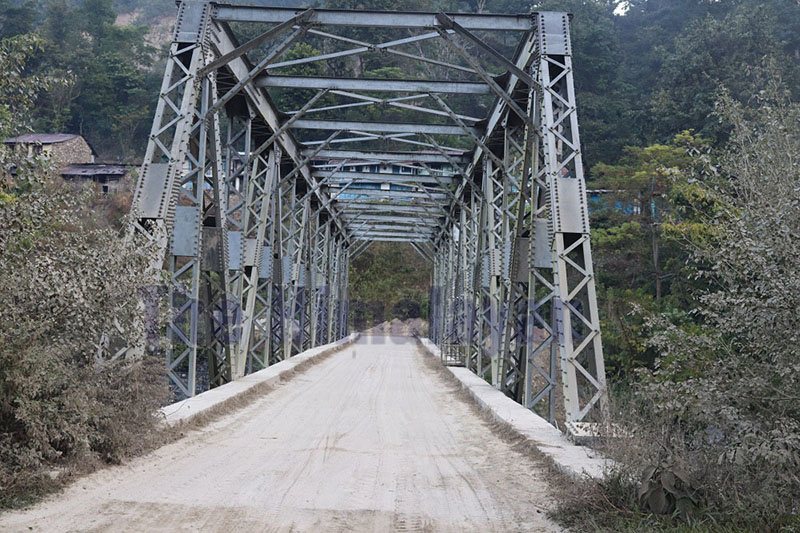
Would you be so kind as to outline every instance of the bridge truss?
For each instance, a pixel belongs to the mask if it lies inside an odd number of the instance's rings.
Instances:
[[[374,241],[407,242],[433,266],[429,333],[448,363],[465,365],[506,394],[550,420],[597,420],[604,407],[605,380],[574,88],[569,15],[552,12],[514,15],[382,12],[273,7],[263,0],[232,3],[185,0],[181,4],[148,146],[133,200],[137,229],[158,243],[170,277],[165,297],[169,300],[167,363],[172,385],[185,396],[238,378],[314,346],[338,340],[348,333],[348,264]]]

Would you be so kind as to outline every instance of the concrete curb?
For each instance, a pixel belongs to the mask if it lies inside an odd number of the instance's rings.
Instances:
[[[500,423],[548,457],[561,472],[575,478],[591,477],[601,479],[611,463],[595,451],[573,443],[557,429],[542,418],[506,396],[469,370],[463,367],[444,367],[460,382],[462,387],[477,404],[491,415],[494,420]],[[434,356],[440,357],[440,350],[433,342],[426,338],[420,338],[421,345]]]
[[[267,387],[278,383],[301,365],[327,355],[355,342],[359,337],[360,333],[354,333],[336,342],[308,350],[288,359],[275,364],[269,367],[213,389],[204,392],[196,396],[163,407],[159,410],[163,416],[167,426],[173,426],[190,420],[235,398],[247,393],[256,387]]]

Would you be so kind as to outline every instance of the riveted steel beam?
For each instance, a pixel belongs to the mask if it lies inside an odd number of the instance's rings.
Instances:
[[[433,124],[389,123],[365,122],[330,120],[299,119],[290,128],[297,129],[330,130],[340,131],[363,132],[402,133],[444,135],[452,135],[461,136],[469,134],[477,136],[482,132],[477,128],[465,126],[461,127]]]
[[[394,228],[389,230],[370,227],[370,228],[354,231],[354,235],[363,236],[367,235],[370,236],[378,235],[387,236],[399,236],[430,237],[432,232],[420,229],[419,231],[411,228]]]
[[[447,211],[445,208],[449,205],[445,202],[441,203],[427,199],[423,200],[416,198],[408,201],[404,201],[400,199],[386,198],[346,198],[348,199],[337,200],[337,205],[344,209],[354,209],[360,206],[365,206],[369,209],[376,210],[376,209],[389,210],[399,207],[413,207],[430,214],[431,216],[446,215]]]
[[[419,218],[403,217],[377,213],[371,214],[366,214],[352,215],[345,213],[342,218],[349,223],[366,222],[379,224],[384,223],[389,223],[403,225],[423,226],[436,227],[439,225],[438,221]]]
[[[431,240],[427,237],[396,237],[388,236],[372,235],[374,236],[362,237],[362,239],[367,239],[378,242],[403,242],[410,243],[415,242],[420,243],[424,242],[428,242]]]
[[[462,154],[452,154],[449,158],[436,153],[424,152],[377,152],[346,150],[323,150],[313,155],[320,160],[341,159],[346,159],[354,161],[362,161],[382,163],[399,162],[411,163],[417,161],[429,163],[449,163],[451,159],[463,164],[469,160]],[[312,154],[312,150],[306,149],[302,151],[305,156]]]
[[[346,190],[340,192],[338,187],[322,187],[335,200],[340,202],[354,199],[350,197],[367,198],[373,198],[382,200],[399,201],[411,201],[411,199],[427,199],[447,206],[449,197],[446,193],[410,191],[388,190],[350,187]]]
[[[377,11],[327,10],[316,10],[310,20],[319,25],[356,27],[391,28],[433,28],[441,26],[436,17],[438,13],[425,13]],[[298,10],[293,8],[279,8],[260,5],[249,6],[238,4],[218,4],[214,14],[215,20],[233,22],[283,23],[297,15]],[[496,15],[450,14],[451,18],[463,27],[470,30],[503,31],[530,31],[533,27],[531,15]]]
[[[400,212],[425,214],[431,205],[439,206],[440,205],[432,202],[413,201],[415,202],[388,202],[377,200],[362,201],[342,202],[343,216],[348,211],[366,211],[384,213]]]
[[[394,231],[411,232],[429,234],[434,226],[421,224],[392,224],[372,222],[367,226],[369,230],[360,230],[358,231],[354,230],[354,234],[359,234],[359,231]]]
[[[433,174],[425,175],[421,175],[394,173],[378,173],[343,171],[332,172],[318,171],[312,171],[312,175],[319,179],[324,181],[329,184],[346,182],[377,184],[387,183],[392,184],[420,184],[449,185],[453,183],[454,178],[449,176],[440,176]]]
[[[387,92],[426,93],[465,94],[478,95],[491,94],[491,89],[485,83],[477,82],[429,80],[411,80],[348,78],[334,78],[267,75],[263,75],[254,81],[258,87],[281,88],[314,89],[370,91]]]

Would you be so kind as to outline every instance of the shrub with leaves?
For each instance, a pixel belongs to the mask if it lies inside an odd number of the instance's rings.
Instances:
[[[624,439],[610,439],[606,451],[616,462],[607,480],[593,485],[587,495],[575,497],[583,507],[602,510],[589,518],[580,506],[565,510],[596,527],[612,529],[633,528],[669,530],[675,518],[712,530],[800,531],[800,312],[800,114],[800,105],[791,101],[779,81],[771,81],[748,103],[737,102],[723,93],[717,105],[717,115],[730,131],[728,146],[708,157],[700,153],[690,171],[676,177],[675,189],[691,188],[674,207],[675,218],[665,223],[666,235],[682,243],[688,257],[686,271],[693,275],[690,312],[679,317],[639,310],[648,347],[658,355],[650,368],[640,369],[616,394],[614,422],[623,428]]]
[[[800,175],[800,105],[791,102],[778,82],[772,82],[747,106],[723,95],[717,106],[718,117],[730,126],[730,142],[701,175],[689,176],[702,190],[703,207],[682,206],[707,229],[698,234],[692,225],[673,224],[671,231],[689,250],[692,270],[705,288],[696,295],[693,323],[675,323],[666,315],[647,316],[648,344],[660,354],[653,368],[642,371],[622,415],[634,438],[614,452],[631,479],[638,472],[641,476],[638,496],[642,511],[687,516],[699,506],[698,489],[708,501],[700,513],[736,527],[778,530],[788,524],[800,527],[796,514],[800,504],[800,312]]]
[[[0,507],[18,505],[59,484],[57,473],[103,461],[116,461],[147,446],[149,432],[157,425],[157,409],[168,397],[163,360],[147,356],[125,357],[125,352],[110,354],[113,346],[144,346],[145,336],[140,291],[160,283],[159,273],[151,270],[153,249],[145,242],[138,242],[135,235],[126,239],[108,219],[112,210],[103,208],[93,189],[70,186],[51,171],[47,158],[9,149],[0,144],[0,373]],[[36,36],[22,36],[0,41],[0,69],[5,75],[0,82],[0,135],[9,136],[25,130],[31,106],[39,92],[65,80],[27,75],[26,64],[42,43]]]
[[[148,356],[112,358],[99,346],[104,332],[134,344],[145,342],[140,306],[140,291],[161,281],[156,274],[147,274],[152,251],[145,243],[128,242],[103,219],[103,213],[91,209],[93,192],[89,189],[70,187],[58,178],[34,180],[25,190],[6,189],[6,199],[0,202],[0,335],[0,505],[13,505],[47,485],[53,469],[100,460],[113,462],[145,445],[148,432],[157,426],[156,412],[168,395],[162,360]]]
[[[651,465],[645,468],[637,495],[641,505],[657,514],[668,514],[676,512],[688,517],[695,512],[701,502],[701,498],[698,492],[694,487],[695,484],[684,470],[668,461],[657,465]]]
[[[31,34],[0,40],[0,70],[3,74],[0,78],[0,140],[26,130],[30,126],[31,114],[35,100],[40,93],[54,87],[69,85],[70,79],[63,77],[36,75],[28,75],[27,67],[34,55],[41,50],[43,43],[41,37]],[[8,189],[13,185],[18,189],[24,189],[32,179],[43,172],[45,160],[40,157],[31,157],[0,144],[0,203],[10,200]]]

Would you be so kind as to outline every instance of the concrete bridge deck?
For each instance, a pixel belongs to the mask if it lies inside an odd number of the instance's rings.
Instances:
[[[545,466],[516,451],[495,434],[451,383],[440,376],[410,337],[367,337],[328,357],[242,409],[149,454],[118,467],[109,468],[77,481],[66,491],[29,510],[0,515],[0,531],[548,531],[559,530],[544,514],[552,498],[546,483]]]

